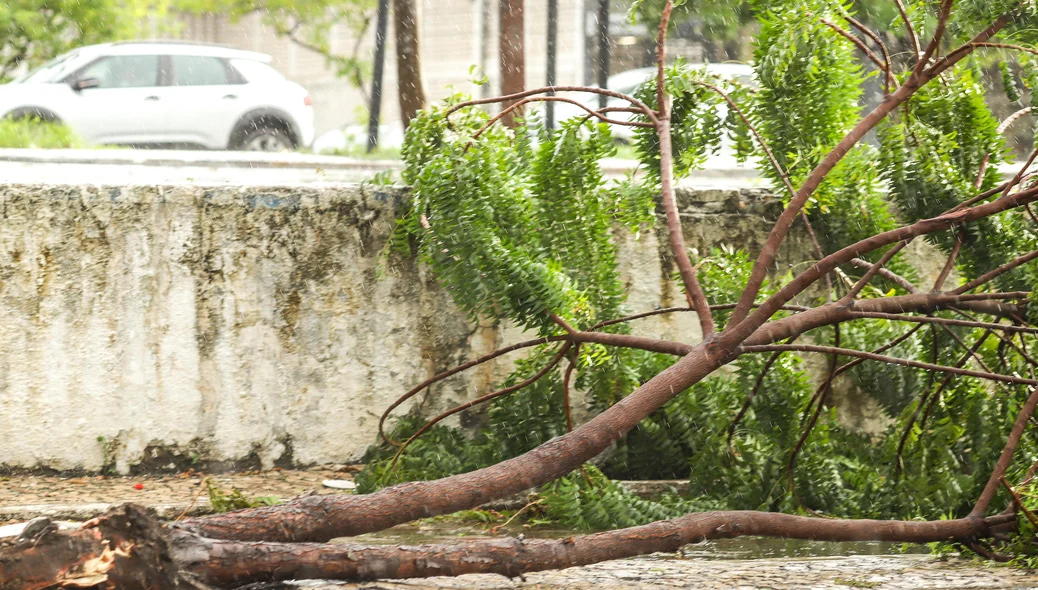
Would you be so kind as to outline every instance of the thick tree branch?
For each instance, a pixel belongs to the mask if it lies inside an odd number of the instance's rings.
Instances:
[[[821,260],[797,276],[762,304],[755,312],[733,329],[730,320],[722,339],[715,345],[720,349],[736,345],[746,339],[765,323],[775,311],[835,267],[861,255],[887,245],[942,230],[999,213],[1038,200],[1038,189],[1032,188],[1002,197],[994,201],[933,218],[921,220],[913,224],[878,234],[845,247]],[[738,305],[742,306],[746,298],[741,298]]]
[[[366,580],[492,573],[513,577],[535,571],[566,568],[658,552],[675,552],[685,545],[712,539],[758,536],[825,541],[878,541],[919,543],[988,537],[993,526],[1015,520],[1015,515],[1003,515],[982,519],[966,519],[931,521],[838,520],[751,511],[718,511],[692,514],[679,518],[626,529],[556,540],[488,539],[445,545],[405,546],[374,546],[303,544],[260,544],[182,537],[174,546],[174,555],[187,571],[196,573],[206,583],[227,587],[251,582],[311,578],[361,581]]]

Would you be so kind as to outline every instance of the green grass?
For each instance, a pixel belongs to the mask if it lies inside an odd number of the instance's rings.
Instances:
[[[0,121],[0,148],[74,148],[83,147],[83,142],[66,126],[58,123],[44,122],[34,119],[22,119],[18,120],[4,119]]]

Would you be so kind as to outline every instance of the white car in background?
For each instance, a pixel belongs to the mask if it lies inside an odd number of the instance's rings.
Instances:
[[[627,95],[633,95],[636,89],[643,83],[657,75],[657,67],[645,67],[626,71],[610,76],[607,80],[607,89]],[[706,64],[688,64],[692,68],[703,69],[710,74],[749,86],[755,86],[754,71],[751,65],[735,63],[710,63]],[[555,116],[557,120],[565,120],[572,117],[588,115],[586,111],[574,105],[563,103],[555,103]],[[614,138],[625,143],[631,143],[634,139],[634,127],[613,125],[610,129]],[[578,101],[593,110],[599,109],[598,95],[586,93],[572,93],[565,96]],[[624,99],[608,98],[606,107],[631,107]],[[621,113],[609,113],[610,118],[621,120],[632,120],[636,115]],[[722,107],[722,117],[727,113],[727,107]],[[727,146],[723,145],[722,150]]]
[[[195,146],[211,149],[233,149],[277,151],[310,146],[314,136],[313,113],[307,89],[286,79],[269,65],[270,55],[213,46],[173,42],[121,42],[82,47],[60,56],[8,84],[0,85],[0,117],[37,119],[64,123],[83,139],[93,144]]]

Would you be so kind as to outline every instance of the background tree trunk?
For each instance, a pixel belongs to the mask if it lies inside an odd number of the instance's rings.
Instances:
[[[412,0],[393,0],[392,8],[396,47],[400,112],[403,125],[406,130],[409,123],[426,105],[426,99],[421,69],[420,41],[421,33],[421,22],[420,7]]]
[[[524,0],[500,0],[499,23],[499,43],[501,86],[500,91],[503,96],[524,91],[525,81],[524,36]],[[515,127],[513,113],[509,113],[501,121],[509,127]],[[515,101],[502,102],[502,109],[508,108]]]

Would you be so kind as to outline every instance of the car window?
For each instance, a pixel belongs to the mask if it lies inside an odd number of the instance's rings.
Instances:
[[[197,86],[224,85],[232,83],[227,66],[223,60],[214,57],[200,56],[175,55],[170,56],[173,74],[172,86]]]
[[[285,80],[282,75],[267,64],[258,61],[239,59],[233,59],[230,63],[247,81],[252,83],[263,82],[275,82]]]
[[[98,88],[130,88],[158,86],[159,76],[159,60],[157,55],[125,55],[123,56],[110,56],[99,59],[86,67],[76,75],[76,79],[98,79]]]

